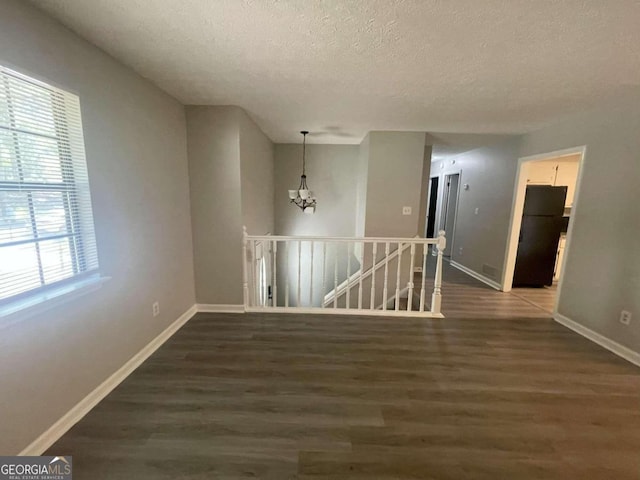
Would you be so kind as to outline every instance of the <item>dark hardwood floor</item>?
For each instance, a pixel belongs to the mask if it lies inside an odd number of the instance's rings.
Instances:
[[[554,282],[553,286],[536,288],[514,288],[511,293],[516,296],[541,309],[544,311],[552,313],[554,309],[557,295],[558,286]]]
[[[453,267],[445,260],[443,264],[443,283],[442,312],[449,318],[496,319],[549,318],[555,296],[555,291],[544,289],[535,296],[535,289],[514,289],[509,293],[500,292],[482,283],[463,272]],[[429,258],[427,274],[425,281],[425,290],[429,293],[425,299],[430,302],[430,293],[433,289],[433,280],[435,273],[435,259]],[[421,285],[421,275],[417,273],[413,282],[417,285]],[[551,308],[546,309],[547,303],[551,303]]]
[[[47,452],[51,455],[73,455],[75,479],[350,479],[640,479],[640,370],[549,319],[541,310],[512,295],[497,292],[447,268],[443,320],[318,315],[198,314]]]

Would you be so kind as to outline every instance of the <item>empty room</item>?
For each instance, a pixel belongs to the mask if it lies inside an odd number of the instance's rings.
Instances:
[[[411,0],[0,0],[0,479],[439,479],[640,479],[640,196],[640,5],[637,1]]]

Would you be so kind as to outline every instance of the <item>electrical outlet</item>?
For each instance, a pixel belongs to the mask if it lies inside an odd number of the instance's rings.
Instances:
[[[477,215],[479,214],[479,207],[476,207],[474,212],[476,216]]]
[[[462,255],[463,253],[463,247],[459,247],[459,255]]]
[[[631,321],[632,316],[631,312],[623,310],[620,315],[619,322],[625,325],[629,325]]]
[[[159,301],[158,303],[157,301],[152,304],[152,309],[153,317],[155,317],[159,315],[160,311]]]
[[[412,208],[409,206],[403,206],[402,211],[402,215],[411,215],[412,211]]]

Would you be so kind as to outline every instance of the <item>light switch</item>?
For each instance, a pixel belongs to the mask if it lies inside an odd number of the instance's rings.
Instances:
[[[411,215],[412,211],[412,208],[409,206],[403,206],[402,213],[402,215]]]

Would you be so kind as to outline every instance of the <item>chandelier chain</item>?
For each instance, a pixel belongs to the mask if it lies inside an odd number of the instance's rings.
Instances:
[[[305,174],[306,162],[306,133],[303,133],[303,163],[302,174],[303,176],[307,174]]]

